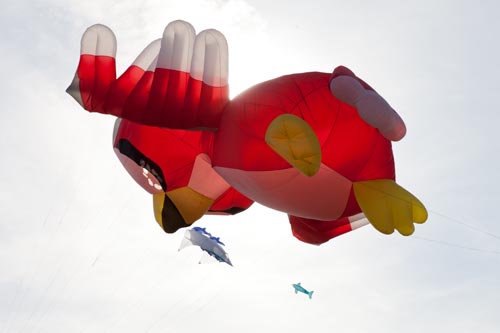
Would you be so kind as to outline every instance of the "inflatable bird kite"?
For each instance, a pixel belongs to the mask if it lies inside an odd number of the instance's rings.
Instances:
[[[307,243],[318,244],[369,223],[383,234],[391,234],[395,229],[404,236],[414,233],[414,223],[424,223],[428,213],[420,200],[395,182],[395,168],[391,142],[401,140],[406,132],[405,124],[389,104],[370,86],[346,67],[338,66],[330,73],[313,72],[289,74],[255,85],[233,99],[228,98],[228,46],[225,38],[219,31],[211,29],[196,33],[192,25],[184,21],[175,21],[168,24],[161,38],[150,43],[123,74],[117,78],[115,69],[116,41],[114,34],[108,27],[99,24],[89,27],[82,37],[80,61],[74,78],[67,91],[85,110],[117,116],[114,134],[114,149],[123,165],[134,179],[153,196],[154,215],[159,225],[168,233],[191,225],[206,213],[233,214],[247,209],[254,201],[288,215],[294,237]]]

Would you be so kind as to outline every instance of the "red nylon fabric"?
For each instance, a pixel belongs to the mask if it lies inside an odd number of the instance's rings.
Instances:
[[[271,121],[281,114],[288,113],[299,116],[311,126],[318,138],[322,151],[322,163],[353,182],[372,179],[395,179],[395,171],[391,142],[382,136],[379,131],[363,121],[354,108],[340,101],[330,92],[329,85],[331,74],[315,72],[289,75],[265,82],[253,87],[234,99],[225,111],[214,144],[214,165],[233,169],[252,171],[262,171],[286,169],[291,166],[275,153],[265,142],[265,133]],[[315,244],[319,244],[351,230],[347,217],[362,212],[351,189],[342,217],[335,221],[322,221],[290,216],[293,234],[302,241]],[[317,201],[329,201],[324,193],[317,192]],[[363,82],[364,88],[371,89],[367,84]],[[251,193],[246,194],[252,197]]]
[[[322,149],[322,162],[352,181],[373,177],[394,179],[394,168],[391,144],[375,129],[364,122],[359,116],[354,108],[336,99],[329,90],[330,74],[313,72],[285,76],[257,85],[235,98],[226,109],[214,144],[214,165],[244,170],[261,171],[282,169],[291,167],[265,143],[265,134],[270,122],[280,115],[286,113],[294,114],[306,120],[316,133]]]
[[[199,80],[192,78],[189,73],[170,69],[156,68],[154,72],[146,71],[136,66],[131,66],[116,80],[115,58],[107,56],[86,55],[81,55],[77,71],[80,87],[80,93],[84,108],[90,111],[109,114],[143,124],[180,129],[205,127],[214,129],[218,127],[222,112],[229,99],[229,91],[228,86],[218,87],[210,86]]]
[[[141,123],[164,127],[175,128],[197,128],[202,127],[217,128],[222,111],[229,99],[228,94],[228,86],[220,87],[216,87],[210,86],[201,81],[190,77],[189,73],[169,69],[157,68],[154,73],[153,80],[150,87],[147,105],[142,117]]]
[[[214,132],[206,131],[197,131],[164,129],[156,127],[137,124],[126,120],[122,120],[116,134],[114,142],[115,147],[120,140],[125,139],[131,143],[135,148],[161,168],[163,178],[169,191],[188,185],[196,157],[203,152],[210,156]],[[253,202],[232,188],[230,188],[215,200],[210,209],[216,211],[230,211],[236,208],[237,212],[248,208]],[[126,170],[131,174],[138,184],[151,193],[159,192],[149,185],[141,173],[137,171],[137,163],[130,163],[129,158],[122,156],[119,151],[115,149]]]
[[[77,75],[79,79],[79,86],[81,98],[84,108],[92,112],[92,106],[91,99],[94,87],[95,73],[95,56],[85,55],[81,55],[79,65],[77,69]]]
[[[235,190],[234,188],[230,188],[225,192],[214,202],[210,208],[210,211],[217,212],[227,212],[230,214],[234,214],[250,207],[253,203],[253,201],[243,195]],[[234,208],[238,208],[233,211]]]
[[[145,74],[146,72],[141,68],[137,66],[130,66],[118,79],[111,84],[109,91],[109,98],[107,98],[104,107],[107,113],[115,115],[121,118],[123,114],[124,107],[129,97],[134,89]]]
[[[154,73],[150,71],[146,71],[142,76],[135,86],[124,104],[122,114],[121,112],[121,117],[138,123],[149,125],[155,125],[151,124],[144,123],[144,117],[143,115],[146,109],[148,103],[149,93],[152,85]]]
[[[151,126],[139,125],[129,121],[122,120],[116,136],[114,144],[116,145],[119,139],[126,139],[143,154],[156,163],[162,170],[167,186],[167,190],[169,190],[187,185],[188,183],[196,156],[209,148],[209,144],[212,139],[213,133],[209,132],[165,129]]]
[[[161,126],[166,122],[163,115],[168,114],[168,119],[172,123],[171,127],[175,128],[179,127],[182,116],[185,95],[186,95],[189,78],[189,73],[166,69],[161,68],[157,68],[154,73],[153,80],[146,109],[143,115],[144,123],[149,124],[159,121]]]
[[[79,79],[80,93],[85,109],[92,111],[103,112],[103,106],[109,87],[116,77],[115,60],[113,57],[105,56],[97,56],[84,54],[80,56],[80,60],[77,72]]]
[[[312,244],[321,244],[333,238],[352,231],[348,218],[343,218],[333,221],[318,221],[289,215],[289,221],[291,225],[292,233],[296,238],[304,242]]]

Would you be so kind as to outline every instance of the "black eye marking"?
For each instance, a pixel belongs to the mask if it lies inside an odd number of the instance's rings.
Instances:
[[[164,192],[167,190],[167,185],[164,179],[163,173],[161,169],[154,161],[150,159],[135,147],[126,139],[120,139],[116,145],[116,147],[120,153],[128,157],[135,162],[138,166],[142,167],[155,176],[158,181]]]

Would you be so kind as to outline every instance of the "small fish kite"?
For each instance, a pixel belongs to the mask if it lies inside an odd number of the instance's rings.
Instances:
[[[309,299],[311,299],[314,291],[309,291],[302,287],[300,282],[296,284],[292,284],[293,288],[294,287],[296,295],[299,292],[303,293],[309,296]]]
[[[180,245],[179,251],[184,248],[192,245],[197,246],[211,257],[215,259],[220,262],[224,262],[231,266],[232,264],[227,254],[223,248],[224,244],[220,240],[218,237],[214,237],[204,229],[206,228],[194,227],[185,231],[184,237]],[[200,259],[200,263],[202,262]]]

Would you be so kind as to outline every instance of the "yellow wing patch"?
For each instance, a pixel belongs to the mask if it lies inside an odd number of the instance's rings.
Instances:
[[[401,234],[406,236],[411,235],[414,231],[414,223],[423,223],[427,220],[428,214],[426,209],[422,203],[413,195],[392,180],[382,179],[378,180],[373,180],[357,182],[353,183],[354,194],[360,207],[367,218],[374,227],[379,231],[385,234],[392,234],[395,228]]]
[[[284,114],[275,118],[271,123],[267,129],[265,139],[266,143],[279,155],[293,166],[307,176],[313,176],[318,172],[321,161],[321,148],[317,136],[307,122],[297,116],[290,114]]]

